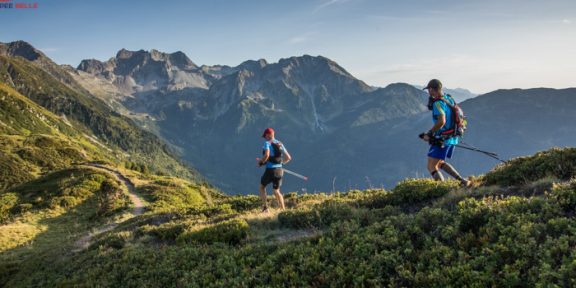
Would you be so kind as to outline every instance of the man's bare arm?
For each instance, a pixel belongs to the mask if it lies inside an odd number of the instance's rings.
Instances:
[[[258,163],[258,166],[262,166],[263,165],[268,161],[270,155],[270,151],[271,150],[268,149],[264,150],[264,154],[263,156]]]
[[[430,129],[431,132],[435,132],[439,130],[445,125],[446,121],[445,115],[443,114],[439,114],[438,117],[437,121],[434,126]]]
[[[286,151],[285,149],[284,154],[283,164],[285,164],[291,161],[292,159],[291,155],[289,154],[287,150]]]

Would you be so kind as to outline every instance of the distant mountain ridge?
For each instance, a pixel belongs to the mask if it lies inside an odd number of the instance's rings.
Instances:
[[[457,103],[463,102],[464,101],[475,97],[479,95],[472,92],[467,89],[462,88],[458,88],[452,89],[444,87],[443,92],[451,95]],[[425,87],[426,86],[420,85],[414,85],[416,88],[421,89]]]
[[[153,50],[149,52],[143,50],[135,51],[130,51],[123,49],[118,52],[116,56],[105,62],[101,62],[95,59],[83,60],[77,68],[78,70],[102,77],[112,82],[122,91],[129,94],[159,89],[168,91],[177,90],[187,87],[196,87],[206,89],[209,85],[208,81],[209,75],[202,70],[195,64],[181,51],[169,54]]]
[[[271,126],[279,131],[278,137],[285,141],[295,155],[307,155],[306,145],[318,146],[327,137],[348,129],[358,129],[363,126],[388,123],[394,120],[425,111],[426,94],[409,85],[399,83],[383,88],[372,87],[354,77],[335,62],[325,57],[307,55],[282,59],[275,63],[269,63],[263,59],[246,61],[235,67],[220,66],[212,67],[204,66],[183,70],[169,63],[166,56],[153,60],[153,52],[129,52],[121,50],[116,56],[108,61],[108,66],[92,61],[82,61],[77,73],[88,73],[128,94],[120,102],[142,126],[146,126],[180,149],[187,160],[198,164],[200,171],[222,187],[227,187],[231,193],[246,193],[246,179],[254,179],[257,172],[244,169],[245,160],[238,159],[238,155],[259,153],[260,140],[258,136],[263,128]],[[173,80],[135,82],[141,87],[149,87],[130,94],[120,79],[146,79],[139,74],[148,70],[149,63],[155,63],[155,75],[169,75],[168,71],[201,76],[211,86],[207,87],[188,82],[185,87],[172,85]],[[219,168],[221,164],[212,159],[227,159],[228,165],[237,171],[233,176]],[[121,61],[130,62],[135,69],[115,69]],[[301,162],[305,169],[312,164]],[[135,115],[148,115],[143,118]]]
[[[259,171],[250,169],[251,165],[248,155],[258,156],[262,140],[259,136],[265,127],[274,127],[278,132],[277,137],[284,142],[295,157],[291,168],[309,175],[312,180],[309,184],[286,180],[286,189],[330,190],[372,186],[392,185],[404,177],[429,175],[422,164],[428,146],[413,136],[430,128],[432,121],[425,106],[427,94],[419,88],[403,83],[393,84],[383,88],[371,87],[353,76],[335,62],[322,56],[304,56],[281,59],[276,63],[270,63],[262,59],[246,61],[236,67],[220,66],[193,66],[188,70],[180,68],[170,62],[168,56],[153,57],[153,51],[124,51],[108,62],[129,61],[139,69],[109,69],[105,72],[85,65],[75,72],[84,75],[85,79],[98,79],[126,93],[115,104],[142,126],[156,133],[182,151],[185,159],[197,164],[203,174],[230,193],[253,193],[253,183],[258,183]],[[546,140],[537,145],[523,145],[514,136],[523,133],[515,128],[530,129],[522,125],[521,117],[495,123],[490,120],[514,114],[499,110],[508,100],[507,109],[524,106],[511,94],[524,94],[523,90],[498,92],[506,101],[487,100],[493,97],[477,96],[466,89],[444,89],[456,98],[470,118],[470,128],[465,138],[470,143],[501,154],[505,158],[528,154],[557,145],[566,145],[569,136],[553,136],[559,130],[571,131],[571,127],[562,125],[548,128]],[[452,161],[465,175],[482,173],[498,163],[481,155],[466,151],[458,153]],[[188,82],[174,85],[177,81],[169,77],[179,73],[201,77],[206,86]],[[135,79],[137,89],[125,90],[125,82],[110,79]],[[539,97],[552,97],[556,90],[539,90]],[[551,110],[556,105],[575,105],[570,100],[562,104],[551,101]],[[144,71],[157,71],[145,77],[140,75]],[[531,115],[536,112],[526,108],[523,115]],[[496,139],[514,144],[498,145]],[[573,120],[568,114],[562,123]],[[573,94],[573,90],[568,89],[562,93]],[[117,73],[106,78],[105,73]],[[97,71],[93,75],[83,71]],[[153,63],[156,70],[147,67]],[[500,133],[503,128],[508,134]]]

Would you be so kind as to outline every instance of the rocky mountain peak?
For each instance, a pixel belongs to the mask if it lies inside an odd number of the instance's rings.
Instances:
[[[296,69],[300,70],[313,71],[314,73],[335,72],[347,78],[355,78],[338,64],[332,60],[323,56],[318,56],[302,55],[304,56],[285,58],[287,59],[280,59],[278,63],[285,71]]]
[[[169,66],[174,66],[182,70],[191,70],[196,69],[199,67],[188,58],[186,54],[181,51],[179,51],[172,53],[165,53],[155,49],[151,49],[149,52],[144,50],[132,51],[127,50],[123,48],[117,54],[115,58],[116,62],[121,62],[126,61],[141,66],[146,65],[148,61],[161,62]]]
[[[268,65],[268,62],[264,59],[260,59],[258,60],[249,60],[242,63],[238,66],[238,69],[241,70],[257,71],[260,70]]]
[[[103,72],[105,69],[105,63],[95,59],[85,59],[87,60],[82,60],[80,64],[78,65],[77,69],[91,74],[97,74]]]
[[[183,52],[179,51],[172,53],[165,53],[155,49],[148,51],[144,50],[132,51],[123,48],[117,52],[116,56],[105,62],[101,62],[93,59],[82,61],[78,67],[79,70],[104,78],[119,89],[124,94],[155,91],[161,93],[168,91],[181,90],[187,88],[193,88],[208,89],[212,78],[206,76],[206,73],[190,60]]]
[[[135,51],[130,51],[124,48],[122,48],[122,49],[118,51],[116,55],[116,59],[127,59],[132,57],[137,53],[141,53],[139,54],[145,53],[147,52],[143,50]]]
[[[149,53],[152,59],[156,61],[166,61],[166,54],[159,51],[155,49],[151,49]]]
[[[187,55],[181,51],[176,51],[178,52],[171,53],[168,58],[172,65],[176,66],[180,69],[185,70],[197,69],[198,67],[193,61],[189,59]]]
[[[278,64],[281,66],[306,66],[329,65],[330,62],[332,62],[331,60],[325,57],[321,56],[313,56],[305,54],[306,55],[298,56],[293,56],[289,58],[283,58],[279,60]]]
[[[8,43],[0,43],[0,54],[10,56],[19,56],[24,58],[30,61],[34,61],[42,57],[45,57],[43,53],[36,49],[30,44],[24,41],[16,41]]]

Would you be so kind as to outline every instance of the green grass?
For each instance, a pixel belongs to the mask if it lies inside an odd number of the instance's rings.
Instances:
[[[171,177],[155,177],[155,180],[137,187],[139,193],[150,203],[149,210],[155,213],[178,212],[183,212],[188,209],[194,209],[213,201],[212,197],[219,197],[219,192],[203,184],[195,184],[185,180]]]
[[[296,209],[317,212],[324,220],[314,233],[286,224],[281,218],[295,210],[280,213],[276,220],[267,221],[262,217],[256,219],[242,216],[252,214],[251,209],[231,219],[210,224],[191,221],[190,216],[162,223],[163,233],[151,234],[143,230],[118,231],[103,237],[99,243],[81,255],[58,262],[46,272],[34,273],[30,278],[20,279],[24,285],[47,278],[44,283],[61,285],[96,284],[107,286],[169,286],[174,283],[186,286],[216,287],[225,286],[356,286],[439,286],[456,285],[504,286],[550,284],[570,284],[576,271],[572,265],[575,254],[571,243],[576,239],[576,220],[566,212],[564,203],[555,196],[493,198],[471,197],[458,202],[455,207],[439,208],[423,207],[414,212],[407,208],[393,209],[391,205],[383,208],[365,208],[362,199],[378,197],[388,198],[390,194],[357,191],[333,195],[307,195],[297,197]],[[422,180],[407,180],[395,189],[405,196],[403,189],[409,186],[431,191],[437,188],[436,183],[428,183]],[[572,183],[562,187],[574,194]],[[163,242],[162,237],[177,239],[173,242]],[[327,201],[316,203],[316,197]],[[284,237],[291,241],[278,241]],[[448,193],[436,197],[448,197]]]
[[[113,230],[98,236],[88,249],[76,254],[63,252],[57,257],[51,254],[36,254],[27,261],[14,262],[11,252],[2,254],[3,259],[13,259],[0,266],[1,284],[18,287],[34,285],[50,286],[159,287],[171,286],[200,287],[319,287],[444,287],[575,286],[576,272],[576,181],[545,175],[522,185],[507,186],[477,178],[473,189],[458,188],[456,181],[440,183],[425,179],[406,179],[391,190],[356,190],[343,193],[323,194],[286,195],[287,211],[274,210],[269,214],[259,213],[260,201],[257,196],[222,196],[206,187],[176,178],[149,176],[138,185],[153,207],[143,215],[126,221]],[[51,223],[45,231],[41,225],[22,227],[19,237],[39,239],[51,231]],[[542,158],[533,159],[553,164],[545,152]],[[204,195],[212,195],[210,204]],[[65,229],[65,223],[53,230]],[[490,173],[500,173],[501,167]]]
[[[64,168],[78,162],[98,160],[111,160],[108,152],[87,142],[85,136],[65,123],[57,116],[41,107],[4,84],[0,83],[0,122],[7,125],[3,127],[10,127],[9,131],[0,134],[0,191],[9,187],[32,180],[44,173]]]
[[[513,185],[523,185],[548,177],[552,177],[563,180],[568,180],[576,176],[576,148],[566,148],[564,149],[557,148],[537,153],[531,156],[515,158],[507,163],[499,166],[491,172],[487,173],[484,179],[489,186],[495,184],[508,186]]]
[[[107,173],[89,168],[71,168],[52,173],[31,182],[14,187],[8,192],[0,192],[0,207],[3,217],[3,223],[0,227],[0,285],[4,284],[7,276],[23,269],[35,263],[52,260],[70,252],[78,238],[91,228],[104,223],[107,219],[98,214],[100,203],[102,183],[108,181],[115,181],[112,176]]]
[[[14,187],[9,190],[0,193],[1,221],[7,222],[29,212],[36,212],[45,209],[55,209],[60,208],[69,209],[73,209],[101,190],[102,183],[108,181],[117,182],[110,174],[90,168],[70,168],[55,172],[26,183]],[[123,201],[121,206],[125,206],[128,204]]]

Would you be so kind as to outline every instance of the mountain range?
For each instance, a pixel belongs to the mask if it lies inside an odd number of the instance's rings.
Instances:
[[[273,127],[295,159],[287,168],[308,176],[310,180],[306,183],[295,178],[285,181],[285,191],[329,191],[353,188],[390,186],[406,177],[427,177],[424,161],[427,145],[414,136],[431,127],[430,115],[425,106],[427,95],[417,87],[400,82],[383,88],[373,87],[356,78],[335,62],[325,57],[307,55],[282,59],[273,64],[262,59],[246,61],[235,67],[197,65],[182,52],[136,51],[120,50],[117,55],[104,62],[93,59],[82,61],[77,68],[64,65],[58,66],[41,52],[24,42],[14,42],[0,46],[0,53],[7,56],[19,56],[33,63],[59,82],[58,87],[65,86],[76,92],[81,102],[124,120],[133,129],[139,126],[163,139],[170,146],[163,149],[180,156],[214,184],[231,194],[254,194],[261,172],[255,166],[254,159],[260,156],[263,139],[259,137],[264,128]],[[462,94],[467,99],[461,103],[470,123],[464,142],[499,155],[505,159],[529,154],[555,146],[568,146],[574,143],[574,118],[569,111],[575,106],[574,89],[539,89],[500,90],[478,96]],[[466,150],[458,150],[452,162],[465,175],[481,174],[497,164],[497,160]],[[116,136],[115,140],[130,151],[130,145],[147,145],[146,133],[131,139]],[[109,125],[98,119],[87,121],[96,127],[95,138],[117,134],[97,130]],[[154,167],[165,161],[156,161],[133,153],[136,160]],[[62,114],[64,104],[53,104],[56,114]],[[80,113],[73,112],[67,118],[74,122]],[[53,102],[37,97],[40,104],[48,105]],[[29,84],[27,89],[34,91],[40,84]],[[108,105],[93,104],[97,97]],[[13,80],[8,76],[4,76],[8,83]],[[162,147],[160,143],[151,146]]]
[[[169,54],[156,51],[129,51],[122,49],[109,61],[85,60],[70,74],[87,89],[104,99],[144,127],[167,141],[213,183],[232,194],[255,193],[260,172],[254,168],[254,158],[259,156],[263,140],[259,137],[264,128],[273,127],[295,159],[288,167],[310,177],[309,183],[294,179],[285,182],[286,190],[343,190],[356,187],[372,187],[391,186],[402,178],[428,176],[424,165],[427,146],[414,136],[431,127],[430,115],[425,106],[427,94],[412,85],[397,83],[381,88],[369,86],[326,57],[306,55],[281,59],[276,63],[269,63],[263,59],[246,61],[235,67],[223,66],[198,66],[181,52]],[[575,89],[501,90],[478,96],[462,89],[446,90],[466,100],[461,103],[470,119],[470,129],[464,139],[471,144],[497,153],[507,159],[555,146],[569,145],[573,139],[572,134],[573,115],[554,112],[576,106]],[[482,173],[499,162],[484,155],[462,151],[452,160],[466,175]],[[528,140],[525,136],[532,129],[525,122],[540,127],[538,139]],[[527,117],[519,115],[538,115],[538,106],[546,105],[549,118]],[[536,103],[546,98],[540,105],[531,106],[526,103]],[[505,121],[503,115],[518,115]]]
[[[423,112],[425,97],[421,91],[407,84],[395,84],[385,88],[374,88],[357,79],[336,63],[324,57],[305,56],[282,59],[277,63],[268,63],[263,60],[245,62],[236,67],[199,67],[187,58],[179,58],[181,62],[172,61],[174,54],[140,51],[128,53],[122,49],[116,57],[104,63],[86,59],[79,65],[77,75],[91,73],[98,79],[115,86],[119,94],[124,92],[124,98],[118,101],[144,126],[148,127],[180,150],[184,158],[192,163],[213,182],[231,193],[250,193],[252,189],[247,183],[256,182],[259,172],[254,169],[254,158],[258,156],[263,142],[259,136],[263,129],[270,126],[278,130],[278,138],[284,142],[296,159],[293,168],[308,173],[320,183],[344,170],[337,167],[328,167],[325,175],[314,173],[312,168],[338,159],[337,143],[328,144],[325,140],[349,129],[355,130],[367,125],[390,123],[398,119]],[[205,81],[187,81],[182,79],[197,79],[201,75]],[[131,88],[126,87],[125,82],[136,83]],[[328,188],[325,184],[310,189]],[[296,183],[290,187],[299,187],[301,183]]]

